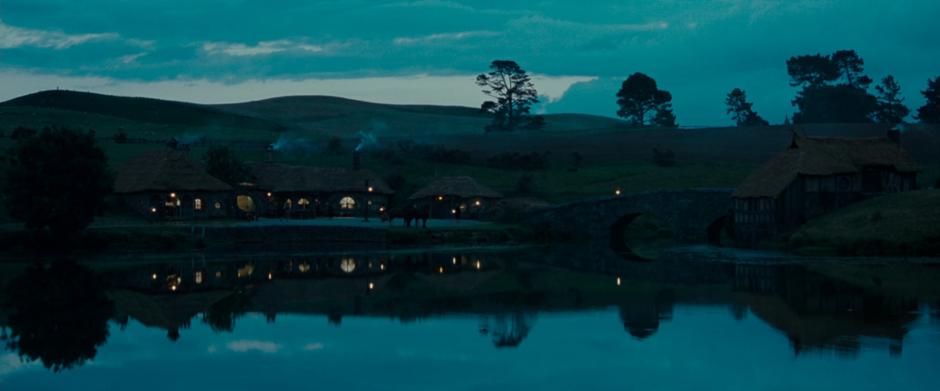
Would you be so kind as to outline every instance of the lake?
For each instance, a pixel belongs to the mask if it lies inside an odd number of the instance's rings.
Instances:
[[[1,390],[274,390],[343,389],[474,390],[512,389],[833,390],[940,390],[935,364],[940,362],[940,269],[936,263],[797,259],[780,262],[662,259],[654,261],[629,260],[591,248],[565,247],[491,251],[443,250],[396,253],[184,256],[173,258],[133,258],[2,265],[0,384]]]

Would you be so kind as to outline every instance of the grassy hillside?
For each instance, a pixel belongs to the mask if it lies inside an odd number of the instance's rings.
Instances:
[[[419,105],[396,105],[371,103],[342,98],[325,96],[290,96],[243,103],[218,105],[214,107],[236,114],[268,119],[290,124],[295,129],[318,132],[324,134],[342,136],[354,135],[360,131],[375,132],[378,136],[409,137],[418,137],[474,133],[482,133],[486,125],[490,123],[490,117],[471,107]],[[625,127],[624,122],[615,119],[591,115],[571,114],[546,115],[547,126],[540,131],[548,132],[620,127]]]
[[[848,255],[882,255],[887,254],[936,255],[940,254],[940,190],[934,189],[880,196],[858,203],[813,220],[805,225],[789,238],[789,246],[807,252],[817,251],[832,252]]]
[[[145,98],[113,96],[83,92],[56,90],[49,90],[23,96],[1,103],[0,107],[26,107],[38,109],[55,109],[109,117],[114,117],[136,122],[189,127],[258,128],[273,130],[279,127],[278,123],[264,119],[231,113],[208,106],[189,103]]]

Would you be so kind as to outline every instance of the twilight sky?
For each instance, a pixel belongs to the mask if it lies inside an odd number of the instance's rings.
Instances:
[[[724,111],[723,96],[734,87],[746,89],[758,112],[775,124],[793,111],[789,103],[796,91],[787,84],[785,60],[790,56],[855,48],[866,61],[868,75],[878,80],[890,73],[899,79],[909,106],[920,106],[927,78],[940,76],[940,44],[935,29],[940,3],[935,0],[658,0],[525,1],[456,0],[342,1],[160,0],[0,0],[0,100],[55,87],[97,92],[213,103],[241,101],[284,95],[311,94],[334,95],[379,102],[478,105],[483,99],[472,79],[494,59],[512,58],[537,77],[536,86],[545,97],[544,113],[577,112],[614,116],[616,91],[625,76],[638,71],[649,74],[673,94],[678,123],[685,126],[731,125]]]

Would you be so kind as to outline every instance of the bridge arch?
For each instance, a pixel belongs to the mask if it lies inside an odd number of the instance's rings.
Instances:
[[[668,190],[626,194],[620,196],[581,201],[557,206],[536,211],[526,218],[527,222],[544,228],[560,236],[607,244],[613,247],[624,246],[616,242],[617,236],[637,218],[645,214],[660,217],[674,234],[678,242],[707,242],[717,234],[730,222],[726,218],[730,213],[732,189],[688,189],[686,190]]]

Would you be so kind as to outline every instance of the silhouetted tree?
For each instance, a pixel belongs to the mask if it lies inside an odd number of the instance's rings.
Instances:
[[[235,186],[240,183],[253,181],[253,176],[251,171],[228,147],[212,147],[205,153],[206,167],[206,172],[218,179],[230,185]]]
[[[926,99],[926,103],[917,110],[917,119],[924,123],[936,124],[940,123],[940,75],[938,77],[932,80],[928,80],[928,84],[927,89],[921,92]]]
[[[27,268],[24,274],[12,280],[6,289],[8,298],[10,335],[6,340],[8,347],[18,352],[21,358],[31,361],[40,360],[46,368],[57,372],[64,369],[69,369],[95,357],[97,350],[106,340],[109,334],[107,321],[114,314],[114,304],[107,296],[100,280],[92,271],[73,262],[55,262],[49,268],[37,263]]]
[[[838,50],[831,56],[831,60],[839,71],[841,77],[845,79],[845,84],[851,87],[862,88],[866,88],[872,83],[872,79],[864,74],[864,60],[853,50]]]
[[[663,103],[657,107],[656,111],[656,115],[653,117],[652,124],[659,127],[668,128],[677,128],[676,117],[672,109],[672,103]]]
[[[29,138],[35,136],[37,133],[35,129],[22,127],[17,127],[10,133],[10,138],[13,140],[20,140]]]
[[[872,115],[878,107],[877,98],[862,89],[843,85],[806,89],[800,93],[795,103],[799,110],[793,117],[794,123],[864,123],[871,122]]]
[[[840,50],[831,56],[813,55],[791,57],[787,62],[788,73],[791,78],[791,86],[803,88],[792,102],[800,111],[793,116],[794,123],[829,122],[871,122],[873,114],[878,107],[877,99],[866,91],[871,79],[864,75],[864,61],[852,50]],[[841,78],[846,81],[841,84],[833,84]]]
[[[878,107],[875,113],[875,117],[879,123],[890,124],[900,124],[911,111],[903,104],[903,99],[900,93],[900,87],[894,77],[889,75],[882,80],[880,85],[874,87],[878,93]]]
[[[746,92],[739,88],[735,88],[726,96],[727,113],[731,114],[732,118],[739,127],[750,126],[765,126],[770,124],[752,110],[753,104],[747,101]]]
[[[531,106],[539,101],[537,93],[529,75],[515,61],[507,60],[495,60],[490,65],[490,72],[477,75],[476,84],[482,87],[483,93],[495,99],[495,101],[488,101],[481,104],[481,109],[493,114],[494,118],[492,123],[486,130],[509,131],[514,130],[519,126],[527,123]]]
[[[97,214],[103,210],[106,196],[111,192],[113,179],[107,170],[107,159],[103,151],[97,146],[92,132],[84,133],[62,128],[46,128],[36,136],[19,140],[10,158],[6,178],[5,204],[10,216],[24,223],[27,230],[37,234],[48,229],[60,240],[66,240],[89,225]]]
[[[658,89],[656,81],[652,78],[642,73],[637,72],[628,77],[622,84],[621,88],[617,93],[619,109],[616,114],[635,125],[647,125],[647,119],[650,113],[657,113],[661,111],[668,111],[659,120],[665,123],[671,113],[671,105],[672,95],[667,91]]]
[[[794,87],[802,87],[806,88],[819,87],[838,79],[840,74],[837,65],[831,60],[830,56],[824,56],[820,54],[811,55],[795,56],[787,60],[787,69],[791,79],[790,85]]]
[[[343,150],[342,140],[337,136],[333,136],[328,140],[327,145],[327,151],[332,154],[342,154]]]
[[[113,135],[113,139],[114,143],[119,144],[124,144],[128,142],[128,136],[126,132],[122,129],[120,129]]]

